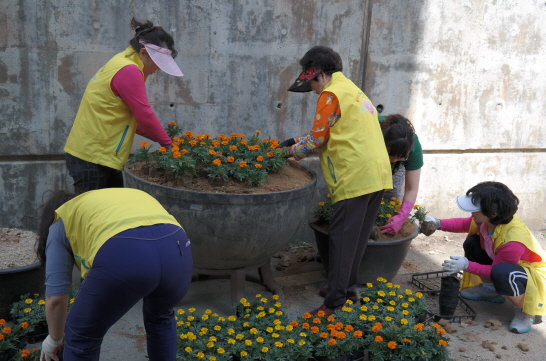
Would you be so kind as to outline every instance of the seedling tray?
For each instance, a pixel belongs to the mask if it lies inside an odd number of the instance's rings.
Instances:
[[[453,316],[449,316],[441,315],[439,309],[439,295],[441,284],[441,278],[450,274],[448,272],[440,271],[435,272],[421,273],[412,275],[412,284],[413,284],[420,288],[425,295],[425,300],[427,307],[427,314],[430,315],[437,323],[441,318],[454,322],[459,323],[466,319],[474,320],[477,314],[459,295],[457,307]],[[462,275],[458,272],[457,278],[461,279]]]

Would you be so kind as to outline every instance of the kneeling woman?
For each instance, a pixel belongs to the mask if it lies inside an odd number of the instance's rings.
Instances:
[[[191,282],[192,258],[190,242],[181,226],[153,197],[139,190],[126,188],[110,188],[86,192],[78,196],[64,191],[54,192],[43,208],[37,251],[39,259],[46,268],[46,315],[49,333],[42,346],[42,360],[57,360],[56,354],[64,340],[64,360],[99,360],[102,340],[108,329],[139,301],[143,298],[143,313],[147,339],[148,356],[150,360],[176,360],[176,328],[173,308],[185,295]],[[72,280],[73,265],[80,269],[83,280],[72,308],[67,317],[67,308]]]
[[[504,302],[505,298],[511,301],[514,307],[514,316],[508,329],[515,333],[525,333],[531,330],[535,315],[546,315],[546,254],[528,228],[515,214],[518,208],[519,200],[507,186],[498,182],[483,182],[469,189],[465,195],[457,197],[457,204],[463,211],[471,212],[472,216],[468,218],[433,220],[439,230],[451,232],[470,232],[463,245],[465,257],[452,256],[443,263],[444,270],[450,272],[466,271],[463,279],[461,296],[466,299],[492,302],[497,303]]]

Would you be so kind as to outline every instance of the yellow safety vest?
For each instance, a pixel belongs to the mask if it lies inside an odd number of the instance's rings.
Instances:
[[[330,132],[329,139],[319,150],[322,171],[333,203],[386,189],[392,189],[392,178],[389,158],[379,124],[377,111],[368,98],[352,81],[348,79],[340,72],[335,72],[323,91],[332,92],[337,98],[340,104],[341,116],[336,123],[330,125]]]
[[[112,79],[120,69],[128,65],[137,65],[142,72],[144,66],[138,54],[130,45],[125,51],[116,55],[101,68],[88,83],[73,125],[65,146],[64,151],[74,156],[89,162],[106,166],[115,169],[122,170],[129,156],[136,129],[136,121],[129,108],[123,101],[112,92],[110,84]]]
[[[519,242],[525,245],[528,249],[541,257],[542,262],[529,262],[521,260],[517,264],[524,268],[528,276],[523,309],[524,312],[530,315],[546,315],[546,254],[534,236],[523,222],[515,215],[511,222],[496,226],[492,238],[494,244],[493,249],[496,254],[500,246],[509,242]],[[481,283],[481,278],[468,272],[464,272],[461,288],[467,288],[476,286]],[[478,228],[474,221],[472,221],[469,235],[479,234]]]
[[[94,258],[100,248],[107,240],[123,231],[137,227],[158,224],[171,224],[180,226],[176,219],[165,210],[158,201],[145,192],[130,188],[109,188],[97,190],[88,191],[67,202],[57,209],[55,213],[55,220],[62,219],[65,227],[66,235],[73,252],[76,266],[81,270],[82,279],[86,276],[93,263]]]

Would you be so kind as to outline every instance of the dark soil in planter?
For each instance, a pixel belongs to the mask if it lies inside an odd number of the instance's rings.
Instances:
[[[296,162],[289,160],[289,166],[282,167],[278,172],[269,174],[267,183],[264,182],[257,186],[250,187],[247,181],[241,182],[230,178],[224,181],[217,180],[213,181],[203,172],[198,172],[198,176],[190,180],[185,176],[176,178],[169,176],[162,170],[156,170],[152,165],[150,170],[144,162],[137,162],[128,164],[128,167],[134,175],[149,182],[169,187],[207,193],[246,194],[254,194],[279,192],[293,189],[301,187],[309,183],[312,179],[311,174]]]
[[[415,226],[408,221],[406,221],[403,225],[399,232],[393,235],[391,234],[382,234],[380,231],[378,226],[374,226],[374,230],[370,236],[370,241],[391,241],[400,239],[406,237],[410,236],[415,230]],[[320,224],[315,221],[314,224],[321,230],[328,233],[329,227],[329,223],[324,223]]]
[[[459,301],[458,296],[460,285],[460,281],[457,277],[453,276],[446,276],[441,278],[441,289],[439,295],[439,310],[441,316],[453,316],[457,307],[458,301]]]

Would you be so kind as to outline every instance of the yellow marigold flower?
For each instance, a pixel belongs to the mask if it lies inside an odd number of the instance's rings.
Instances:
[[[282,342],[277,341],[274,345],[279,348],[283,347],[284,346]]]
[[[45,300],[39,300],[38,303],[40,305],[45,305],[46,304]]]
[[[396,292],[394,291],[390,291],[389,294],[391,296],[396,296]]]
[[[390,205],[392,206],[396,204],[394,201],[389,202]]]
[[[367,320],[367,315],[363,314],[358,317],[362,320],[365,321]]]
[[[261,352],[263,353],[267,353],[269,351],[268,347],[264,347],[266,346],[262,347]]]
[[[217,353],[222,354],[226,353],[224,352],[226,351],[222,348],[218,348],[217,351]]]
[[[393,286],[393,284],[391,283],[387,283],[387,287],[390,288],[394,287]]]
[[[214,356],[210,356],[209,359],[209,361],[216,361],[216,357]]]
[[[383,299],[379,298],[376,300],[378,303],[382,303],[383,301]]]
[[[374,315],[370,315],[368,318],[369,321],[373,321],[377,319],[376,318]]]
[[[386,295],[386,293],[385,292],[381,290],[382,291],[377,292],[378,295],[382,297],[385,297]]]
[[[25,302],[26,304],[30,304],[34,301],[31,299],[26,299]]]
[[[187,353],[191,353],[192,352],[192,348],[191,347],[187,347],[184,349]]]
[[[143,140],[140,144],[140,147],[147,147],[149,145],[148,142],[144,141]]]
[[[369,288],[373,287],[373,284],[372,283],[368,283],[365,285]]]
[[[392,321],[392,317],[388,316],[386,318],[385,316],[385,321],[389,321],[388,322]]]
[[[392,300],[388,302],[390,303],[389,304],[394,306],[395,304],[396,306],[396,302]]]
[[[270,333],[273,332],[273,328],[271,327],[267,327],[266,330],[266,332]]]
[[[408,299],[409,302],[413,302],[416,300],[412,297],[411,297],[409,298]]]
[[[235,338],[238,340],[242,340],[244,337],[244,335],[242,334],[237,334]]]
[[[278,300],[280,298],[279,295],[275,294],[270,297],[274,300]]]
[[[361,306],[360,309],[361,311],[365,312],[369,311],[368,310],[367,306]]]
[[[372,308],[372,309],[377,310],[379,307],[377,305],[373,305]]]
[[[24,313],[28,313],[32,311],[32,309],[30,308],[25,308],[24,311]]]
[[[404,325],[408,324],[408,320],[404,318],[403,319],[402,318],[400,322],[403,326]]]
[[[409,311],[408,310],[404,310],[403,309],[402,314],[407,315],[409,314]]]
[[[252,334],[257,334],[258,332],[257,328],[252,328],[248,331]]]
[[[417,209],[421,206],[418,205],[414,205],[413,209]]]
[[[187,320],[191,322],[192,321],[194,321],[195,317],[193,316],[189,316],[188,315]]]
[[[241,351],[240,354],[241,357],[244,357],[248,355],[249,354],[245,351]]]
[[[182,309],[178,309],[177,312],[180,316],[181,315],[185,313],[186,312]]]
[[[211,348],[215,347],[214,346],[214,342],[211,341],[207,343],[206,346],[206,347]]]
[[[217,338],[214,336],[210,336],[209,339],[209,341],[213,342],[217,342]]]
[[[405,292],[406,295],[412,295],[412,291],[408,289],[406,289]]]
[[[422,296],[424,295],[420,292],[416,292],[418,293],[415,293],[415,297],[420,298],[424,297]]]
[[[297,343],[301,346],[302,346],[306,344],[307,343],[303,340],[301,340]]]
[[[205,357],[204,353],[200,352],[198,352],[196,356],[198,359],[201,359]]]
[[[323,206],[325,205],[325,202],[319,202],[318,205],[322,207]]]
[[[392,218],[392,215],[390,214],[386,214],[387,219],[388,218]]]
[[[370,298],[368,297],[364,297],[363,300],[365,302],[369,302],[370,300]]]
[[[298,335],[301,337],[307,337],[307,334],[303,332]]]
[[[203,315],[202,315],[201,319],[206,321],[207,320],[209,319],[209,316],[205,314]]]
[[[256,342],[261,343],[265,342],[264,341],[264,338],[262,337],[258,337],[256,340]]]

